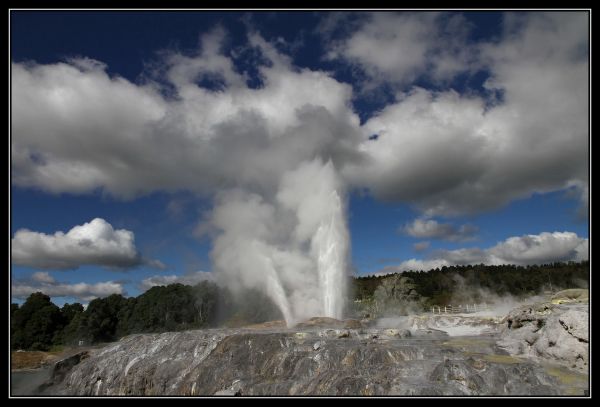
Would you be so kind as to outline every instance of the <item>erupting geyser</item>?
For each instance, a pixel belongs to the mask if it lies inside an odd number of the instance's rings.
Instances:
[[[322,304],[322,315],[324,316],[341,319],[342,317],[344,302],[345,286],[344,282],[346,266],[345,262],[346,258],[348,241],[340,199],[336,191],[332,191],[331,195],[333,210],[330,219],[321,223],[313,239],[313,252],[317,253],[317,258],[319,282]]]
[[[296,168],[283,174],[275,194],[258,194],[236,189],[220,194],[215,201],[215,206],[209,224],[220,232],[215,238],[212,256],[217,274],[222,283],[233,289],[253,288],[261,290],[277,305],[288,326],[315,316],[322,316],[340,319],[343,315],[349,242],[343,201],[341,197],[344,190],[332,161],[324,162],[318,158],[301,164]]]

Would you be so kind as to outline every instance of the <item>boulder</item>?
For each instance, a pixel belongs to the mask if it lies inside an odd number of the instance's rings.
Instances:
[[[569,368],[579,371],[587,371],[589,360],[589,327],[588,322],[589,310],[587,305],[572,302],[559,305],[551,303],[539,303],[520,307],[510,312],[506,320],[506,324],[502,333],[499,345],[512,354],[544,359],[561,364]]]

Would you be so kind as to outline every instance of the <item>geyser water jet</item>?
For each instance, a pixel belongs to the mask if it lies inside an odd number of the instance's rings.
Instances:
[[[324,163],[319,157],[282,174],[276,193],[259,195],[240,189],[232,190],[219,195],[209,222],[211,227],[220,231],[215,240],[211,254],[220,284],[226,285],[234,291],[245,289],[258,289],[265,293],[279,309],[288,326],[315,316],[342,319],[344,310],[346,291],[346,278],[349,243],[343,198],[344,189],[332,161]]]
[[[340,319],[343,315],[345,295],[345,283],[346,257],[348,242],[347,233],[345,227],[341,202],[336,190],[331,193],[332,210],[329,219],[322,221],[313,239],[313,252],[316,252],[318,269],[319,285],[323,316]]]
[[[289,303],[284,290],[281,284],[281,282],[270,258],[263,256],[263,260],[265,265],[266,277],[266,290],[268,295],[275,303],[280,310],[288,325],[294,320],[290,308]]]

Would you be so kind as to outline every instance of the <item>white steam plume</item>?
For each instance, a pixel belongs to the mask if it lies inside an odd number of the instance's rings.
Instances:
[[[218,231],[214,244],[212,255],[218,277],[235,291],[244,288],[261,288],[279,308],[289,326],[312,316],[342,317],[344,307],[346,264],[349,247],[349,238],[345,220],[343,201],[340,197],[343,192],[338,175],[331,161],[326,163],[317,158],[283,174],[276,195],[272,197],[263,197],[238,189],[222,193],[217,200],[209,224]]]

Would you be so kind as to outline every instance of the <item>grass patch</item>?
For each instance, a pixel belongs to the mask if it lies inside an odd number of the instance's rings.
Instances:
[[[56,359],[61,352],[59,351],[52,351],[48,352],[38,351],[27,351],[19,352],[15,351],[11,353],[11,369],[34,369],[39,368],[52,361]]]

